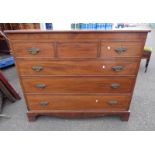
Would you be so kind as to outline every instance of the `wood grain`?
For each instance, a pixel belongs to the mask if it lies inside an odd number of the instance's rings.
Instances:
[[[59,77],[23,77],[22,80],[23,85],[26,93],[131,93],[133,84],[134,84],[135,78],[126,78],[118,77],[120,78],[114,77],[61,77],[57,76]],[[114,89],[110,86],[115,83],[120,85],[121,86],[115,89]],[[38,88],[35,86],[39,84],[44,84],[45,86],[45,88]]]
[[[64,60],[58,61],[60,60],[36,60],[18,59],[17,62],[18,68],[19,66],[19,71],[20,75],[24,76],[25,75],[29,76],[30,75],[36,75],[34,76],[41,75],[116,75],[136,75],[137,71],[138,63],[136,60],[130,60],[130,59],[125,61],[123,60],[69,60],[71,61]],[[122,70],[116,71],[113,68],[118,66],[122,66]],[[33,67],[37,67],[37,66],[42,68],[38,71],[34,70]]]
[[[36,117],[40,115],[56,116],[72,118],[82,118],[112,115],[117,115],[124,121],[128,121],[130,113],[129,110],[139,66],[147,34],[150,30],[118,30],[96,31],[92,30],[88,31],[44,31],[33,30],[29,31],[4,31],[9,39],[12,52],[14,56],[17,69],[24,94],[27,103],[28,111],[27,113],[29,121],[35,120]],[[26,51],[29,48],[37,48],[40,50],[38,54],[33,55]],[[120,48],[126,51],[119,53],[115,51]],[[124,68],[117,71],[112,68],[117,66],[120,66],[117,68]],[[36,67],[42,69],[35,70]]]
[[[60,95],[26,95],[26,96],[28,102],[28,106],[30,110],[96,110],[103,109],[111,111],[116,110],[120,111],[121,110],[128,110],[131,97],[130,95],[119,95],[121,96],[115,95],[90,95]],[[117,101],[117,103],[115,104],[110,104],[110,101]],[[47,104],[45,105],[40,104],[45,102],[46,103],[47,101]]]
[[[128,41],[144,41],[146,38],[147,33],[151,30],[122,30],[98,31],[92,31],[94,30],[86,31],[40,31],[36,30],[30,31],[19,30],[17,31],[13,30],[15,31],[4,31],[6,34],[11,40],[11,41],[15,41],[17,40],[23,42],[23,40],[31,41],[38,40],[46,40],[50,41],[50,39],[63,40],[70,40],[81,39],[79,40],[86,39],[92,39],[99,40],[97,39],[105,40],[109,40]]]
[[[15,57],[31,57],[35,58],[40,57],[54,57],[54,43],[50,42],[50,43],[33,42],[29,42],[27,43],[20,43],[12,44],[13,50],[13,54],[14,52]],[[35,48],[39,49],[39,52],[38,53],[33,55],[34,54],[31,54],[28,50],[31,48]]]
[[[75,42],[71,41],[73,42],[59,42],[57,45],[58,58],[59,57],[65,58],[63,57],[67,58],[96,58],[97,56],[98,42]]]
[[[107,116],[119,116],[122,121],[127,121],[129,120],[130,112],[131,111],[107,111],[103,109],[104,110],[82,110],[84,111],[80,110],[32,110],[27,112],[28,120],[31,121],[35,121],[38,116],[51,116],[63,118],[71,118],[69,119],[78,118],[83,118],[81,119],[88,118],[100,117]]]
[[[120,42],[112,42],[108,41],[110,42],[102,42],[101,47],[101,57],[140,57],[142,52],[143,44],[143,42],[122,42],[124,41]],[[114,50],[120,47],[122,47],[127,49],[127,51],[120,53],[118,53]]]

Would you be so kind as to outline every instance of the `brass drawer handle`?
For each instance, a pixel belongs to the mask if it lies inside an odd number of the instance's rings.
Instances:
[[[36,84],[36,87],[41,89],[46,87],[46,85],[44,84]]]
[[[127,48],[121,47],[117,48],[115,48],[115,52],[117,52],[119,54],[123,53],[127,51]]]
[[[39,104],[42,106],[46,106],[50,103],[47,101],[41,101]]]
[[[112,83],[111,86],[111,88],[116,89],[120,87],[120,84],[118,83]]]
[[[34,55],[38,53],[39,53],[40,49],[38,48],[28,48],[27,50],[30,54]]]
[[[41,66],[32,66],[32,70],[36,71],[37,72],[41,71],[42,69],[43,71],[43,67]]]
[[[118,104],[118,101],[116,100],[112,100],[108,101],[109,106],[110,105],[114,105]]]
[[[123,70],[123,66],[113,66],[112,69],[114,71],[119,71]]]

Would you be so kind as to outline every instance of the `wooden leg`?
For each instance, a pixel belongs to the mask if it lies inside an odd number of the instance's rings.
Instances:
[[[150,59],[147,59],[146,61],[145,70],[145,74],[147,71],[147,70],[149,63]]]
[[[31,121],[29,122],[35,121],[37,116],[36,115],[31,113],[27,113],[28,120]]]
[[[128,121],[129,120],[130,112],[126,112],[126,113],[120,115],[120,119],[123,121]]]
[[[151,52],[149,56],[146,60],[145,70],[145,74],[147,71],[150,60],[151,54]]]

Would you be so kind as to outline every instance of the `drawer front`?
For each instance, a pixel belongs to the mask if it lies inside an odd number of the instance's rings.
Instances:
[[[23,86],[26,93],[127,93],[131,92],[134,84],[135,78],[126,78],[118,77],[120,78],[114,77],[39,77],[33,77],[27,78],[23,77],[22,80]]]
[[[101,45],[101,57],[141,57],[142,53],[143,53],[142,49],[144,48],[142,47],[143,43],[137,42],[134,43],[130,42],[102,42]]]
[[[98,43],[96,42],[59,42],[57,45],[57,51],[58,57],[63,58],[95,58],[97,57]]]
[[[87,75],[91,74],[100,75],[135,75],[137,71],[138,66],[138,62],[136,61],[131,61],[125,60],[127,61],[122,60],[106,61],[107,60],[99,61],[94,60],[88,61],[89,60],[79,61],[54,61],[46,60],[48,61],[32,60],[28,61],[24,60],[18,60],[17,63],[19,70],[20,74],[23,75],[70,75]]]
[[[13,43],[13,48],[15,56],[18,57],[35,57],[33,58],[38,57],[54,57],[54,44],[52,43],[15,43],[14,45]]]
[[[26,95],[26,98],[28,102],[28,106],[30,110],[106,110],[110,111],[117,110],[128,110],[131,98],[131,97],[126,95],[118,96],[112,95],[114,96],[108,96],[94,95],[90,96],[86,95],[59,95]]]

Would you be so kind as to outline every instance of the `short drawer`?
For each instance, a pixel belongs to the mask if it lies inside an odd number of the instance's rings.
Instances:
[[[49,94],[51,95],[26,95],[27,102],[29,110],[102,110],[100,111],[105,110],[111,111],[116,110],[128,110],[131,99],[131,96],[127,95],[120,95],[122,96],[112,95],[103,96],[101,95],[69,95],[55,95]]]
[[[38,57],[54,57],[54,44],[52,43],[35,43],[31,42],[33,43],[16,43],[12,45],[13,47],[14,52],[13,50],[13,52],[16,57],[35,57],[33,58]]]
[[[143,50],[142,52],[143,46],[142,48],[143,43],[139,42],[102,42],[101,45],[101,57],[141,57]]]
[[[97,56],[98,47],[98,43],[96,42],[89,41],[87,42],[61,42],[57,43],[57,53],[58,57],[63,58],[96,58]]]
[[[47,61],[39,60],[24,60],[18,59],[17,62],[18,68],[21,75],[94,75],[92,74],[99,75],[135,75],[137,71],[139,61],[119,60],[94,60],[88,60],[64,61],[55,61],[45,60]]]
[[[132,91],[135,79],[136,78],[114,77],[52,77],[48,76],[50,77],[22,77],[22,81],[24,89],[26,93],[128,93]]]

